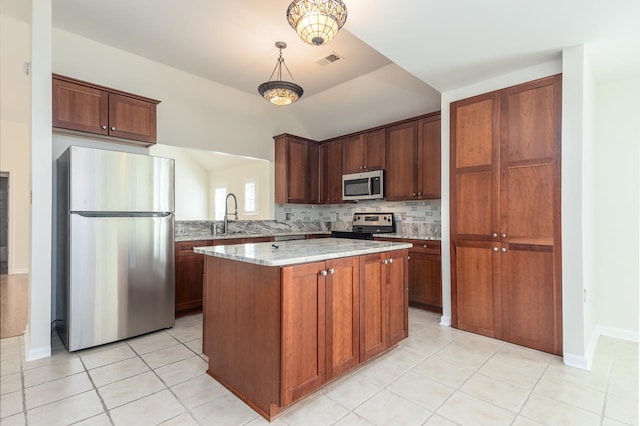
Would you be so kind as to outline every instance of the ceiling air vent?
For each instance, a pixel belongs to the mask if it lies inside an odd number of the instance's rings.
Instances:
[[[341,59],[343,59],[344,58],[334,52],[333,52],[329,55],[321,58],[314,61],[316,64],[323,66],[328,65],[337,61]]]

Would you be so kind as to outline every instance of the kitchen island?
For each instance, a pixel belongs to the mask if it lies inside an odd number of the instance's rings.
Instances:
[[[327,238],[318,240],[305,240],[193,248],[197,252],[205,255],[203,349],[209,360],[208,373],[268,420],[275,418],[288,406],[362,363],[380,355],[408,335],[407,271],[408,249],[411,245],[406,243],[369,241]]]

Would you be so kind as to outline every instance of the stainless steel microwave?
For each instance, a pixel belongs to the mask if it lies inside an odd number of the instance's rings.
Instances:
[[[377,170],[365,172],[343,175],[342,180],[343,195],[342,200],[358,200],[381,199],[384,197],[384,170]]]

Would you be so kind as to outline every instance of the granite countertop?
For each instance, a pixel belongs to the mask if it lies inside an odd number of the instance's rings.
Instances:
[[[283,266],[327,260],[338,258],[370,254],[411,248],[411,244],[398,242],[389,242],[326,238],[324,239],[284,241],[273,243],[254,243],[234,245],[206,247],[195,247],[194,251],[201,254],[233,260],[268,266]]]
[[[248,238],[269,237],[282,236],[305,235],[312,235],[321,234],[330,235],[330,232],[326,231],[293,231],[289,232],[268,232],[256,233],[238,232],[227,234],[220,234],[214,235],[210,233],[206,233],[183,235],[174,237],[176,242],[207,240],[218,240],[242,238]]]
[[[374,234],[374,237],[394,239],[402,239],[423,240],[428,240],[441,241],[440,237],[429,236],[421,235],[414,235],[394,233],[384,233],[380,234]]]

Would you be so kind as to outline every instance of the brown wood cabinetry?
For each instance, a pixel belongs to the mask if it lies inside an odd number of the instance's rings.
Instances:
[[[52,97],[53,103],[52,108],[53,112],[52,123],[55,128],[84,132],[130,140],[146,145],[156,144],[156,106],[159,101],[81,81],[60,75],[54,74],[52,81],[53,92]]]
[[[440,241],[426,240],[404,240],[414,245],[409,251],[408,273],[409,277],[409,305],[440,313],[442,312],[442,293],[441,270],[441,258]]]
[[[451,231],[452,253],[452,324],[456,327],[556,354],[562,354],[560,208],[560,150],[561,76],[557,75],[453,103],[451,107]]]
[[[321,193],[320,201],[325,204],[338,203],[342,202],[342,180],[343,158],[343,140],[336,140],[330,142],[324,143],[320,145],[320,157]]]
[[[288,134],[284,134],[275,137],[275,202],[280,203],[317,203],[319,199],[319,148],[316,142]]]
[[[371,170],[377,170],[384,169],[385,165],[385,129],[379,129],[344,137],[344,161],[343,174],[356,173]]]
[[[403,123],[387,128],[385,193],[388,200],[433,199],[440,198],[440,144],[440,114],[436,113],[420,119]]]

